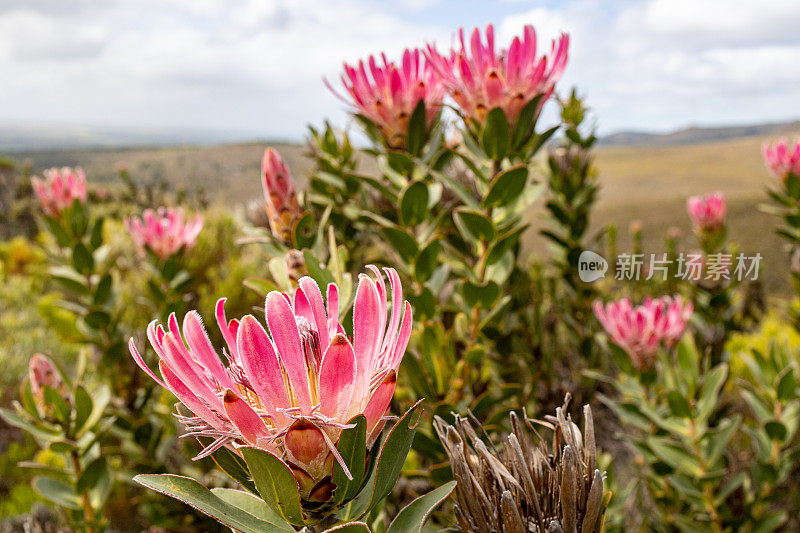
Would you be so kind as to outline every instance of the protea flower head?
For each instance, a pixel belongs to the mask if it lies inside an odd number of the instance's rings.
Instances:
[[[29,381],[32,394],[38,410],[40,414],[44,415],[47,409],[45,397],[45,392],[46,386],[55,390],[63,397],[67,395],[65,382],[61,373],[50,358],[41,354],[34,354],[29,361]]]
[[[161,259],[167,259],[184,249],[190,249],[196,244],[196,240],[203,226],[203,218],[199,214],[187,220],[181,207],[176,209],[164,207],[160,207],[156,210],[148,209],[144,211],[141,217],[133,216],[125,220],[125,226],[136,244],[143,250],[148,249]]]
[[[687,201],[687,210],[692,222],[696,229],[711,233],[719,231],[724,226],[726,211],[726,200],[724,194],[717,192],[701,196],[696,196],[690,197]]]
[[[775,176],[785,181],[791,173],[800,179],[800,139],[791,143],[786,139],[777,140],[771,147],[767,142],[762,145],[762,152],[766,165]]]
[[[430,129],[441,111],[444,90],[438,77],[419,49],[405,49],[399,65],[388,59],[384,53],[378,58],[371,56],[355,65],[344,64],[344,71],[340,79],[349,97],[342,96],[328,84],[329,89],[341,99],[352,106],[353,112],[361,115],[376,125],[388,146],[392,148],[406,148],[409,121],[419,102],[424,100],[426,111],[426,126]]]
[[[35,175],[31,179],[32,187],[45,214],[54,217],[59,217],[62,211],[73,204],[76,199],[81,203],[85,203],[87,198],[86,180],[84,172],[81,168],[72,169],[68,167],[54,168],[43,171],[44,181]]]
[[[501,107],[512,127],[523,108],[538,96],[542,96],[541,105],[552,93],[565,68],[568,56],[569,36],[563,33],[557,41],[553,41],[550,56],[544,55],[537,58],[536,32],[533,26],[527,24],[523,30],[523,36],[515,36],[507,50],[496,50],[493,24],[486,27],[484,43],[478,28],[473,30],[468,44],[465,40],[464,29],[459,30],[460,49],[451,51],[450,56],[440,54],[432,44],[427,47],[426,56],[441,78],[442,82],[465,116],[482,124],[488,112],[497,107]]]
[[[215,316],[226,343],[228,365],[224,365],[206,333],[196,310],[185,315],[182,331],[173,313],[166,328],[153,322],[146,332],[158,356],[161,379],[147,367],[131,339],[130,350],[138,365],[155,380],[170,391],[192,412],[192,416],[178,416],[187,427],[187,436],[210,437],[215,440],[197,456],[205,457],[224,445],[234,450],[244,445],[266,450],[285,460],[296,480],[304,501],[327,501],[333,488],[330,480],[334,460],[350,475],[334,444],[353,417],[363,413],[367,422],[368,447],[381,432],[394,390],[397,371],[411,333],[412,317],[410,303],[402,301],[402,285],[395,269],[385,269],[391,288],[391,312],[388,308],[387,286],[378,268],[370,266],[377,279],[362,274],[354,299],[352,339],[348,338],[339,320],[338,286],[329,283],[325,302],[317,284],[309,277],[301,278],[293,296],[275,291],[267,296],[265,308],[267,329],[251,314],[228,322],[224,309],[225,298],[218,301]]]
[[[556,410],[556,415],[536,422],[553,432],[552,442],[548,446],[527,418],[511,414],[512,431],[498,448],[486,443],[477,435],[482,432],[467,419],[456,416],[453,424],[449,425],[440,417],[435,417],[434,426],[449,457],[454,478],[457,482],[455,513],[460,531],[467,533],[534,533],[593,532],[600,531],[607,500],[603,494],[604,474],[597,468],[595,440],[591,409],[588,405],[584,407],[584,435],[566,413],[568,396],[564,406]]]
[[[291,243],[292,230],[295,222],[301,215],[301,209],[297,198],[296,185],[286,164],[277,151],[270,147],[266,149],[262,161],[262,186],[264,193],[269,224],[273,235],[287,244]]]
[[[693,302],[685,301],[679,294],[673,297],[665,296],[655,299],[648,297],[638,306],[634,306],[627,297],[604,305],[599,299],[594,302],[594,313],[613,341],[629,354],[635,367],[639,370],[648,370],[654,366],[659,347],[671,348],[682,336],[693,310]]]

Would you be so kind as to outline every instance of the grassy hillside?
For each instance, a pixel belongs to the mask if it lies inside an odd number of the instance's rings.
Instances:
[[[741,243],[743,252],[764,254],[769,290],[773,292],[782,291],[785,260],[780,241],[774,234],[774,219],[758,211],[758,205],[765,200],[764,190],[772,181],[761,162],[761,143],[779,134],[771,133],[767,136],[751,136],[716,142],[674,146],[601,146],[595,153],[602,188],[594,226],[613,222],[618,228],[622,247],[627,245],[627,228],[634,219],[643,221],[646,250],[654,252],[662,251],[661,241],[667,229],[672,226],[682,229],[687,248],[692,241],[684,206],[686,198],[690,195],[719,190],[728,196],[733,238]],[[196,147],[140,148],[40,152],[14,155],[16,159],[30,158],[37,169],[55,165],[82,165],[92,181],[112,183],[115,179],[118,166],[125,165],[134,177],[149,178],[156,176],[168,177],[176,186],[204,187],[213,199],[232,205],[260,199],[259,166],[265,143]],[[304,148],[298,145],[276,144],[299,181],[310,167],[303,155]],[[531,230],[526,244],[533,253],[542,251],[546,243]],[[529,214],[534,227],[540,226],[539,212],[535,209]]]

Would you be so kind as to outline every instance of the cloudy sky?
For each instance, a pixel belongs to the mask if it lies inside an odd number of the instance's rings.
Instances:
[[[571,34],[570,60],[561,89],[574,85],[587,95],[601,132],[634,129],[661,131],[693,124],[710,125],[800,119],[800,0],[509,0],[498,2],[439,0],[139,0],[0,0],[0,127],[4,124],[220,130],[232,135],[295,139],[303,135],[307,123],[319,124],[324,116],[343,126],[348,122],[341,103],[322,85],[322,76],[336,81],[342,60],[351,61],[382,50],[395,57],[405,46],[419,46],[431,40],[446,49],[456,28],[495,23],[503,43],[529,22],[536,26],[544,50],[561,30]]]

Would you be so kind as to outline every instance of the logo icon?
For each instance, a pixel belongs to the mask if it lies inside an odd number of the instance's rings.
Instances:
[[[605,277],[608,267],[608,262],[601,256],[593,251],[585,250],[580,255],[578,261],[578,271],[581,281],[587,283],[591,283]]]

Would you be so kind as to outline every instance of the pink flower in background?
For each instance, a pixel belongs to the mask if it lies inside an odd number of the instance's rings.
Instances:
[[[791,144],[785,139],[778,140],[771,146],[765,142],[762,146],[762,151],[765,162],[767,166],[776,176],[782,180],[786,180],[790,173],[800,178],[800,139]]]
[[[262,186],[264,193],[269,224],[273,234],[281,239],[287,244],[291,243],[292,226],[302,213],[298,202],[295,183],[286,164],[277,151],[270,147],[265,151],[262,161]]]
[[[387,59],[385,54],[381,54],[380,61],[373,56],[352,66],[345,63],[341,81],[350,98],[342,97],[329,85],[332,92],[351,105],[354,112],[362,115],[378,126],[388,146],[395,148],[402,148],[406,146],[408,125],[411,115],[421,100],[425,102],[426,110],[426,126],[430,128],[440,112],[444,95],[444,90],[436,74],[419,49],[406,49],[399,65]]]
[[[43,172],[45,178],[43,182],[37,175],[31,178],[32,186],[45,214],[54,217],[58,217],[64,209],[71,206],[75,200],[85,203],[87,198],[86,179],[82,169],[65,167],[59,169],[54,167]]]
[[[687,201],[687,210],[694,226],[701,231],[714,232],[721,230],[724,225],[726,212],[726,200],[722,193],[717,192],[701,196],[696,196],[690,197]]]
[[[54,389],[64,398],[66,394],[66,387],[61,373],[50,358],[41,354],[34,354],[29,361],[29,381],[32,393],[38,410],[40,414],[44,415],[47,410],[45,395],[45,388],[48,387]]]
[[[503,110],[512,126],[523,108],[537,96],[542,95],[542,104],[552,93],[566,66],[568,56],[569,36],[563,33],[557,41],[553,41],[550,54],[537,58],[536,34],[533,26],[525,25],[522,37],[516,36],[507,50],[495,50],[494,29],[491,24],[486,27],[486,43],[482,42],[480,31],[475,27],[468,44],[465,40],[463,27],[459,30],[460,50],[452,50],[449,56],[440,54],[433,45],[428,45],[426,52],[429,61],[441,78],[443,83],[464,114],[468,117],[482,123],[490,110],[499,107]]]
[[[166,259],[183,249],[190,249],[195,245],[197,237],[203,226],[203,218],[199,215],[187,220],[181,208],[173,209],[160,206],[157,211],[150,209],[145,210],[141,217],[133,216],[125,220],[125,226],[136,244],[141,248],[150,250],[161,259]]]
[[[646,298],[641,305],[634,307],[629,299],[626,298],[604,304],[600,300],[594,301],[594,313],[612,340],[629,354],[635,367],[640,370],[647,370],[654,366],[659,346],[668,348],[675,344],[682,336],[693,310],[693,302],[685,302],[681,296],[677,295],[673,297],[666,296],[656,299]]]
[[[217,303],[216,318],[227,345],[228,366],[223,365],[207,334],[196,310],[187,314],[180,329],[174,314],[170,316],[167,330],[153,322],[148,328],[148,337],[158,356],[162,380],[146,366],[131,339],[130,350],[137,363],[154,379],[172,392],[194,415],[180,418],[187,428],[187,435],[212,437],[216,440],[197,456],[207,456],[220,447],[253,446],[270,451],[290,464],[304,499],[314,501],[327,500],[332,486],[321,482],[331,474],[334,459],[345,467],[334,445],[352,417],[363,413],[367,421],[368,446],[380,435],[395,387],[397,371],[411,334],[412,318],[410,303],[402,301],[402,285],[395,269],[386,268],[391,290],[391,311],[387,299],[387,286],[378,268],[370,266],[377,279],[361,274],[353,308],[353,337],[349,340],[339,322],[339,298],[336,284],[328,284],[326,303],[317,284],[310,277],[302,277],[293,296],[275,291],[267,296],[265,309],[267,329],[252,315],[228,322],[224,310],[225,298]]]

